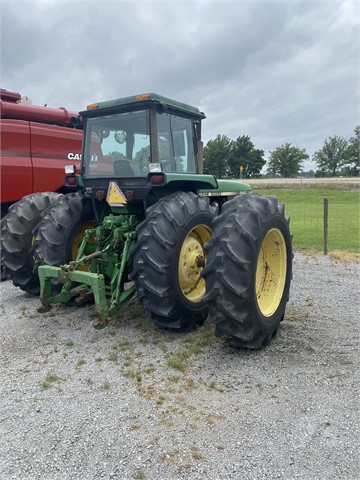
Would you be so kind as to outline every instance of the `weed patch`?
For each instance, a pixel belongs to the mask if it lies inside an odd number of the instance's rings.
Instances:
[[[49,373],[45,378],[40,384],[41,388],[43,389],[47,389],[51,387],[55,382],[59,382],[61,379],[59,376],[53,373]]]

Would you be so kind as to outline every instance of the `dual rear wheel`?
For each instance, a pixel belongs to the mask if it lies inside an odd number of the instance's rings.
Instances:
[[[7,278],[11,279],[14,284],[29,294],[39,294],[40,286],[37,271],[38,266],[44,264],[58,266],[75,259],[85,230],[95,226],[94,216],[90,199],[78,193],[63,195],[52,192],[42,192],[29,195],[10,207],[8,214],[1,220],[1,261],[3,272]]]
[[[42,192],[28,195],[23,198],[11,206],[7,214],[1,221],[1,259],[2,273],[13,281],[14,285],[28,293],[35,294],[39,294],[39,281],[36,270],[34,270],[34,259],[30,252],[35,240],[35,230],[45,211],[60,199],[62,195],[52,192]]]
[[[137,242],[133,250],[134,268],[131,276],[137,285],[138,295],[146,311],[157,325],[180,331],[192,329],[206,320],[216,323],[215,334],[236,346],[257,349],[266,346],[276,334],[280,322],[283,318],[289,295],[291,276],[292,254],[289,221],[284,215],[284,208],[274,197],[255,195],[241,195],[225,203],[219,214],[217,206],[210,203],[209,198],[201,198],[191,193],[180,192],[163,199],[148,209],[145,220],[137,227]]]

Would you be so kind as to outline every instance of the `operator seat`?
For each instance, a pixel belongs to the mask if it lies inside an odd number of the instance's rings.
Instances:
[[[134,173],[133,169],[131,165],[130,160],[126,159],[118,159],[113,161],[114,168],[114,172],[115,176],[120,178],[125,177],[131,177],[135,176]]]

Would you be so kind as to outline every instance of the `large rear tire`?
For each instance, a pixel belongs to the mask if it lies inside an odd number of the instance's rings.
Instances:
[[[211,223],[217,213],[218,207],[210,204],[208,198],[200,198],[192,193],[177,192],[161,200],[147,209],[145,219],[137,228],[137,242],[132,251],[134,267],[130,277],[135,282],[139,298],[146,312],[157,326],[178,331],[188,331],[203,323],[207,315],[207,306],[203,299],[205,292],[205,281],[200,277],[206,260],[204,245],[211,237]]]
[[[213,237],[206,247],[208,262],[203,274],[206,281],[207,291],[205,298],[209,306],[208,321],[216,324],[215,334],[235,346],[256,349],[267,346],[276,334],[280,322],[283,318],[288,299],[292,272],[292,258],[291,235],[289,229],[289,219],[284,216],[284,206],[278,203],[276,197],[250,194],[239,196],[225,203],[220,214],[213,222]]]
[[[93,228],[96,226],[91,200],[80,193],[72,193],[63,196],[58,202],[46,211],[38,225],[36,231],[36,238],[32,250],[35,260],[35,268],[41,265],[59,266],[75,259],[86,229]]]
[[[61,198],[60,194],[52,192],[42,192],[25,196],[22,199],[11,206],[7,214],[1,221],[1,258],[2,274],[7,278],[11,279],[14,285],[31,294],[38,294],[40,289],[38,276],[34,269],[34,263],[33,256],[29,253],[34,240],[34,230],[38,224],[42,215],[50,206],[54,204]]]

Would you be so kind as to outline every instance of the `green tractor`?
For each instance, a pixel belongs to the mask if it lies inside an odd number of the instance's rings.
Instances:
[[[113,315],[136,293],[146,313],[157,326],[176,331],[188,331],[207,321],[216,323],[215,334],[236,346],[256,349],[266,346],[275,335],[284,314],[289,295],[292,266],[292,253],[289,219],[284,216],[284,207],[273,197],[253,194],[249,185],[236,181],[218,180],[214,176],[202,174],[201,121],[206,117],[197,108],[151,93],[92,104],[81,114],[84,119],[84,137],[81,174],[76,176],[75,166],[68,166],[66,174],[66,186],[75,192],[61,196],[44,210],[33,233],[32,245],[33,271],[38,267],[40,283],[41,312],[46,312],[56,303],[95,303],[97,314],[94,326],[99,329],[105,327]]]

